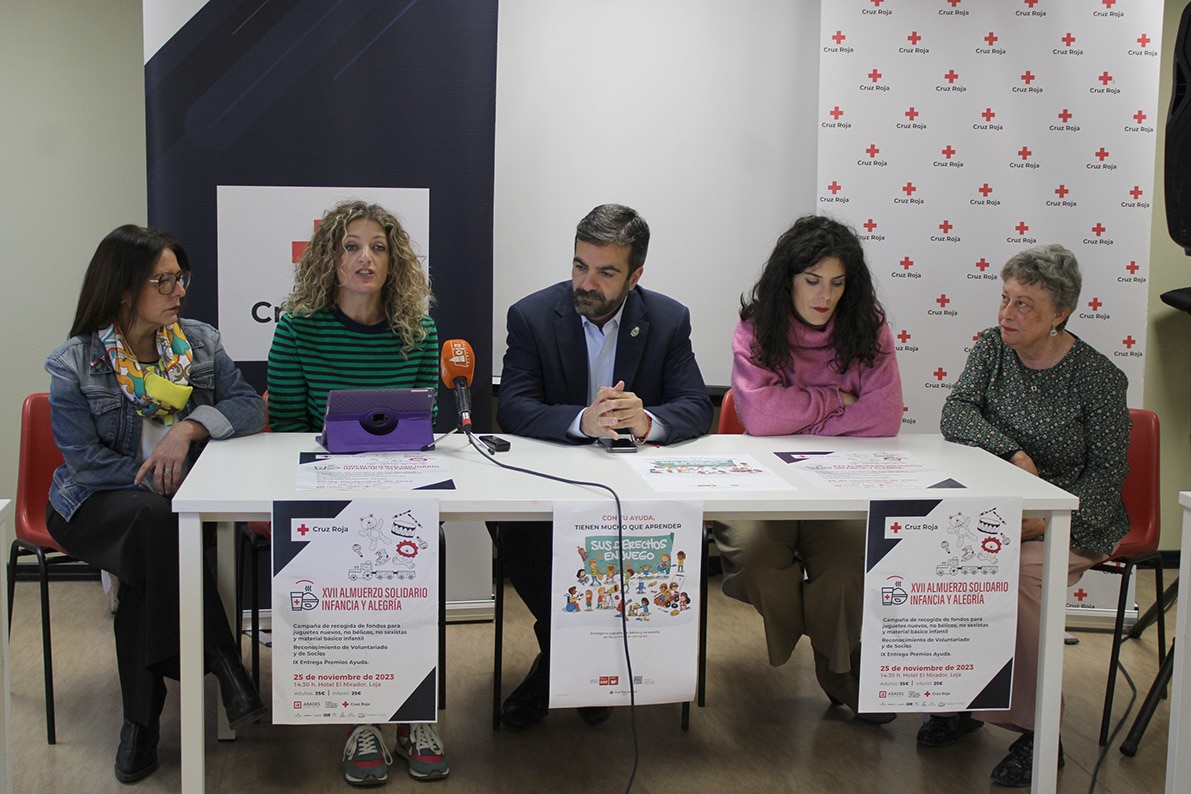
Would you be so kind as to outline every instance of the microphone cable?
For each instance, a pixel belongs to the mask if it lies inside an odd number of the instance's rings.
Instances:
[[[615,502],[617,519],[617,545],[620,580],[622,589],[620,607],[621,638],[626,665],[630,699],[629,709],[630,729],[632,745],[632,766],[625,790],[626,794],[631,791],[639,765],[639,745],[635,709],[635,686],[628,640],[627,623],[628,606],[626,601],[627,593],[624,575],[623,514],[620,497],[612,487],[603,483],[571,479],[505,463],[497,459],[487,446],[476,441],[473,434],[469,432],[466,435],[470,444],[486,458],[501,468],[567,484],[590,487],[604,490],[611,494]]]

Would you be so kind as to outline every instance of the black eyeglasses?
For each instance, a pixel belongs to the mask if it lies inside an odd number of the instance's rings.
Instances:
[[[192,277],[190,273],[183,271],[176,275],[172,274],[166,274],[147,280],[152,284],[156,285],[159,293],[163,295],[170,295],[174,290],[175,284],[180,284],[184,290],[188,290],[192,283]]]

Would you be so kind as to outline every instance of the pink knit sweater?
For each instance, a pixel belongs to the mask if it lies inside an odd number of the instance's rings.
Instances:
[[[835,318],[822,328],[811,327],[792,316],[789,335],[793,364],[776,371],[758,366],[751,354],[755,331],[750,321],[739,321],[732,342],[734,358],[731,384],[739,418],[749,434],[762,436],[793,434],[882,437],[895,436],[899,431],[903,409],[902,391],[891,330],[887,324],[881,325],[878,337],[880,352],[871,368],[853,361],[844,374],[837,373],[831,363],[836,353],[830,341]],[[855,395],[858,401],[845,408],[840,396],[841,391]]]

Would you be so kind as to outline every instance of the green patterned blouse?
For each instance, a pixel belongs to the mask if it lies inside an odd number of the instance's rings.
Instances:
[[[1109,554],[1128,530],[1129,524],[1121,492],[1128,468],[1127,456],[1131,423],[1126,404],[1127,379],[1123,372],[1104,356],[1078,338],[1073,347],[1056,366],[1035,371],[1024,366],[1014,350],[1003,343],[997,327],[982,332],[942,410],[941,431],[948,440],[982,448],[1005,458],[1022,449],[1033,459],[1042,478],[1080,498],[1080,508],[1071,515],[1072,547]]]

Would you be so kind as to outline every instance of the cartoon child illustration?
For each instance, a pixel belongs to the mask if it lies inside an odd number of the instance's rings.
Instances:
[[[686,557],[685,551],[680,550],[676,553],[677,565],[677,572],[681,574],[684,570],[684,566]]]
[[[577,547],[577,551],[582,561],[586,562],[588,557],[586,549],[582,546]]]
[[[591,589],[587,589],[585,593],[586,611],[592,611],[593,596],[593,592]]]
[[[660,559],[660,563],[657,569],[660,575],[669,575],[671,564],[671,559],[669,554],[663,553]]]
[[[572,586],[567,590],[566,599],[565,612],[575,612],[579,611],[578,600],[578,590],[576,586]]]
[[[649,621],[650,619],[650,613],[649,598],[643,598],[640,603],[638,620]]]

